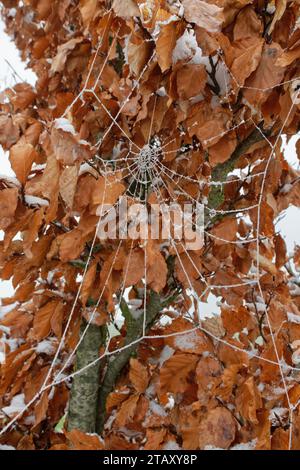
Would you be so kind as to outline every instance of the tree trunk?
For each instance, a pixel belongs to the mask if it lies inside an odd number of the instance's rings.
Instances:
[[[99,389],[98,408],[96,426],[96,430],[98,434],[102,434],[106,416],[106,403],[108,395],[113,391],[117,380],[122,370],[129,361],[132,354],[136,352],[139,344],[137,340],[142,337],[143,331],[143,316],[136,320],[133,317],[124,299],[122,299],[120,307],[126,322],[127,332],[125,343],[125,345],[129,347],[109,358],[106,372],[101,385]],[[146,309],[146,328],[149,329],[161,311],[164,305],[162,303],[159,295],[155,292],[151,292]]]
[[[97,401],[99,386],[100,360],[96,364],[88,368],[73,378],[70,399],[68,415],[68,430],[77,429],[87,433],[95,433],[96,429]],[[77,351],[76,358],[75,371],[83,368],[95,360],[99,357],[99,350],[104,341],[103,337],[104,333],[102,328],[94,325],[90,325],[87,330],[83,339]],[[81,325],[81,335],[87,326],[87,322],[83,319]]]

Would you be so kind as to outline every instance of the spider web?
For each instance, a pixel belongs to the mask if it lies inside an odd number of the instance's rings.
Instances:
[[[142,144],[135,142],[122,121],[122,113],[147,73],[156,61],[156,48],[137,78],[133,81],[129,91],[114,114],[109,110],[99,95],[101,78],[115,48],[120,28],[114,33],[110,31],[111,41],[102,64],[98,62],[104,47],[103,40],[108,31],[105,29],[99,41],[81,90],[60,118],[67,118],[71,113],[75,106],[84,106],[87,101],[92,99],[104,111],[109,123],[104,133],[99,137],[94,146],[101,176],[105,178],[105,184],[98,222],[75,298],[55,354],[45,379],[40,389],[19,413],[1,430],[0,435],[4,434],[46,391],[77,376],[103,359],[117,354],[141,342],[157,338],[165,338],[185,335],[200,330],[209,336],[217,343],[221,343],[234,350],[278,367],[288,407],[289,417],[289,450],[293,446],[293,416],[300,403],[292,404],[289,395],[288,373],[300,370],[284,363],[280,356],[276,342],[276,334],[273,330],[263,289],[261,283],[262,269],[260,256],[261,250],[260,243],[268,238],[261,231],[263,213],[262,205],[265,193],[269,168],[274,157],[277,145],[280,140],[298,97],[297,89],[294,93],[291,106],[273,145],[253,118],[243,119],[203,142],[204,146],[249,124],[258,130],[271,149],[263,171],[255,172],[255,167],[250,164],[246,175],[241,169],[238,177],[229,176],[225,181],[208,181],[183,169],[184,163],[190,155],[200,147],[200,143],[185,143],[185,132],[181,131],[180,135],[166,137],[155,132],[155,115],[159,96],[159,90],[151,94],[152,111],[148,138]],[[84,330],[73,349],[63,364],[58,366],[58,361],[77,306],[98,236],[98,229],[106,213],[102,212],[107,188],[117,181],[127,181],[127,196],[146,205],[147,195],[152,191],[162,206],[167,200],[177,202],[181,196],[194,203],[202,202],[204,187],[224,187],[235,182],[240,184],[249,183],[254,179],[260,181],[260,190],[258,200],[250,206],[225,210],[206,208],[210,222],[216,216],[235,215],[242,218],[251,210],[256,210],[257,221],[250,237],[230,241],[211,233],[209,223],[204,228],[205,237],[225,243],[241,245],[255,243],[256,261],[256,272],[252,272],[250,277],[243,277],[239,283],[220,285],[211,283],[200,271],[183,242],[170,237],[169,246],[175,254],[187,282],[186,294],[200,303],[212,289],[230,289],[248,286],[254,286],[263,302],[263,311],[270,334],[276,361],[261,356],[252,351],[239,347],[217,336],[203,326],[201,318],[193,317],[190,329],[170,334],[147,334],[147,250],[144,248],[143,309],[143,331],[141,336],[131,343],[116,349],[111,349],[112,336],[109,334],[105,349],[98,358],[79,370],[66,374],[66,370],[73,364],[74,357],[95,317],[122,246],[123,240],[118,241],[113,259],[106,280]],[[298,84],[300,77],[285,81],[268,88],[257,88],[240,85],[224,61],[223,52],[219,51],[217,57],[218,62],[223,64],[226,89],[223,98],[230,108],[230,86],[234,83],[238,90],[250,89],[260,92],[265,92],[280,86]],[[197,294],[182,258],[182,251],[205,286],[201,295]],[[114,138],[115,157],[111,159],[104,158],[101,151],[115,130],[120,136]],[[125,295],[128,271],[134,247],[132,240],[120,291],[119,300]],[[186,187],[190,183],[197,188],[197,196],[189,194]],[[168,164],[169,159],[176,164],[176,169],[172,168]],[[109,19],[113,13],[111,8],[107,13]],[[170,190],[170,184],[176,186],[176,191]],[[141,242],[141,247],[145,247],[146,241]],[[106,29],[111,22],[107,21]]]

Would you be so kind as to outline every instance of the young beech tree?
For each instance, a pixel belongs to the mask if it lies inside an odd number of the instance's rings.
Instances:
[[[299,173],[285,160],[282,135],[287,141],[300,130],[300,56],[299,1],[279,0],[112,0],[2,0],[2,14],[8,32],[37,78],[35,87],[21,82],[0,92],[0,143],[8,155],[16,178],[0,176],[0,227],[4,234],[0,247],[1,280],[11,280],[16,293],[2,301],[0,338],[5,358],[0,366],[1,443],[20,449],[199,449],[215,448],[300,449],[300,370],[300,246],[290,255],[274,223],[287,207],[300,204]],[[134,237],[131,232],[105,237],[98,231],[120,205],[121,195],[132,212],[124,226],[119,214],[114,221],[118,227],[134,229],[137,203],[149,213],[152,208],[188,203],[204,205],[203,245],[190,248],[185,235],[177,239],[172,215],[169,235]],[[159,226],[163,224],[164,212],[157,210]],[[202,308],[206,302],[211,314],[206,319]],[[152,218],[143,218],[149,233]]]

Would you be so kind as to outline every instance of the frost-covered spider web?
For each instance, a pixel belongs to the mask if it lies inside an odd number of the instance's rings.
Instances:
[[[269,170],[286,124],[298,99],[298,87],[300,76],[264,89],[240,85],[226,65],[223,53],[220,49],[214,58],[220,82],[220,101],[231,109],[231,96],[233,87],[238,90],[251,89],[262,93],[281,86],[291,87],[292,104],[273,144],[253,117],[246,119],[240,117],[224,130],[202,141],[189,137],[188,130],[180,126],[176,131],[160,132],[158,124],[160,105],[167,95],[165,89],[160,86],[148,96],[149,119],[142,132],[137,135],[131,133],[132,122],[130,112],[124,113],[142,84],[156,65],[157,59],[155,47],[137,77],[130,71],[119,99],[110,108],[102,96],[106,88],[107,79],[103,80],[107,65],[114,55],[120,36],[120,27],[110,28],[113,11],[109,9],[106,26],[95,50],[80,92],[56,123],[59,128],[73,133],[72,116],[91,103],[105,121],[105,128],[90,144],[93,149],[93,161],[89,162],[105,182],[102,201],[97,212],[99,218],[80,283],[58,346],[44,382],[39,391],[26,405],[2,430],[0,434],[5,433],[45,392],[62,383],[68,381],[103,359],[120,353],[133,345],[151,339],[185,335],[200,330],[219,343],[279,368],[289,413],[289,448],[292,448],[293,428],[293,414],[300,403],[291,404],[289,393],[289,374],[300,369],[288,365],[281,359],[276,342],[276,337],[269,317],[268,306],[262,286],[261,243],[269,241],[261,232],[263,213],[263,204]],[[183,277],[183,294],[192,299],[198,307],[195,314],[186,312],[191,324],[190,329],[166,335],[149,334],[147,328],[148,277],[147,240],[139,240],[139,246],[144,250],[144,270],[141,306],[143,321],[143,330],[141,336],[129,344],[116,349],[112,348],[113,333],[109,333],[105,349],[97,359],[81,369],[67,373],[90,325],[94,320],[124,241],[118,239],[115,244],[115,253],[103,287],[90,315],[85,328],[72,351],[63,363],[58,362],[76,309],[98,237],[100,225],[107,213],[102,211],[108,191],[117,182],[122,182],[126,188],[126,196],[131,200],[146,205],[150,193],[160,205],[172,202],[188,202],[205,205],[205,222],[204,231],[206,243],[211,240],[236,245],[251,244],[255,245],[255,265],[246,276],[241,276],[238,282],[223,284],[214,283],[212,278],[203,274],[183,242],[171,236],[164,245],[164,254],[175,256]],[[269,329],[276,360],[262,357],[256,349],[249,351],[225,340],[205,327],[199,307],[211,291],[219,292],[243,287],[252,288],[262,304],[266,325]],[[263,171],[257,171],[255,164],[249,163],[246,170],[239,169],[229,173],[224,181],[205,178],[197,171],[197,158],[193,159],[200,148],[241,129],[257,129],[270,148],[269,157],[265,160]],[[252,205],[220,209],[208,205],[209,192],[213,187],[223,190],[228,184],[250,184],[253,180],[260,186],[257,200]],[[216,219],[232,215],[243,221],[249,215],[249,211],[256,211],[256,224],[246,236],[229,240],[213,233],[212,228]],[[127,276],[135,244],[132,239],[120,290],[116,298],[116,312],[128,289]],[[203,286],[202,293],[196,291],[193,280],[187,268],[187,262],[197,274]],[[204,61],[208,71],[212,71],[212,64]],[[155,46],[155,35],[148,43]]]

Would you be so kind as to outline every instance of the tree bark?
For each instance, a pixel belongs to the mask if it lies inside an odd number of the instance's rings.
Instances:
[[[96,429],[97,401],[99,386],[100,360],[95,364],[74,377],[71,389],[68,417],[68,430],[77,429],[87,433],[95,433]],[[90,324],[82,341],[79,346],[76,355],[75,371],[83,368],[95,360],[99,357],[99,350],[104,341],[104,333],[102,327],[97,326]],[[87,325],[83,318],[81,325],[81,336]]]

